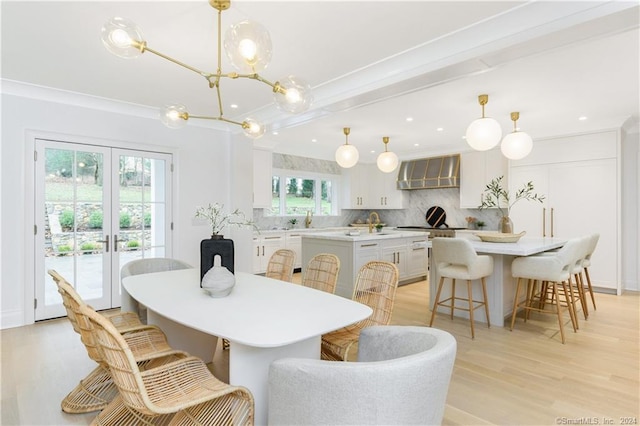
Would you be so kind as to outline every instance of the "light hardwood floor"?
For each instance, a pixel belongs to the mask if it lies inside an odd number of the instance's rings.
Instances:
[[[445,315],[437,315],[434,326],[451,332],[458,341],[458,352],[448,396],[444,425],[480,425],[489,424],[512,425],[603,424],[626,424],[636,424],[640,417],[640,350],[639,346],[640,296],[632,292],[621,296],[597,294],[598,311],[592,312],[587,322],[581,318],[579,333],[567,332],[567,344],[560,344],[556,317],[549,315],[535,315],[525,324],[520,319],[512,333],[508,329],[477,324],[475,341],[471,339],[468,321],[460,319],[451,320]],[[68,415],[60,411],[60,401],[94,366],[88,358],[79,338],[66,319],[59,319],[1,331],[2,425],[87,425],[96,414]],[[406,325],[426,325],[429,319],[427,283],[423,281],[399,287],[392,323]],[[217,350],[213,370],[222,379],[226,379],[225,352]]]

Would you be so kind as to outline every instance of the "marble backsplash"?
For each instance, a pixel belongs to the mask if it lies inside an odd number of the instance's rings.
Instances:
[[[407,209],[387,210],[376,210],[380,217],[382,222],[390,226],[416,225],[427,226],[425,215],[427,210],[433,206],[441,206],[447,214],[446,224],[450,227],[468,228],[466,217],[472,216],[485,223],[485,230],[499,230],[500,214],[495,210],[463,209],[459,207],[459,188],[445,188],[443,189],[424,189],[408,191],[408,205]],[[273,167],[279,169],[302,170],[328,174],[341,174],[341,169],[335,162],[331,161],[273,153]],[[313,228],[345,226],[358,221],[366,221],[371,210],[355,210],[343,209],[340,216],[314,216],[312,222]],[[292,217],[272,216],[266,216],[263,209],[253,209],[253,218],[260,229],[283,229],[291,227],[288,222]],[[304,216],[299,216],[297,227],[304,227]]]

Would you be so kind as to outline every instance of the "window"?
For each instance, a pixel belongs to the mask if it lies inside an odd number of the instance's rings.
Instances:
[[[329,216],[338,214],[335,199],[336,183],[339,177],[332,175],[325,175],[287,170],[276,170],[272,178],[272,206],[268,214],[272,216],[305,216],[309,210],[315,215]]]

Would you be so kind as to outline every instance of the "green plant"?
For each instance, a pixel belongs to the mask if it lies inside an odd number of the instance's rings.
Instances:
[[[298,220],[295,218],[293,218],[288,221],[292,226],[295,226],[297,224]]]
[[[376,223],[378,224],[375,224],[375,228],[379,231],[380,230],[384,227],[384,225],[380,223]]]
[[[90,215],[89,219],[89,223],[88,225],[90,229],[101,229],[103,225],[103,215],[102,211],[95,211]]]
[[[60,213],[59,218],[59,222],[63,230],[72,230],[74,226],[74,219],[75,221],[74,212],[71,210],[65,210]]]
[[[246,217],[238,208],[232,212],[227,214],[222,212],[224,205],[216,203],[214,204],[210,204],[206,207],[197,207],[195,217],[205,219],[208,221],[211,228],[212,235],[217,235],[227,226],[235,226],[239,227],[250,226],[257,229],[254,222]]]
[[[481,229],[485,226],[485,222],[481,221],[477,221],[476,223],[476,227],[479,229]]]
[[[58,246],[57,250],[59,253],[64,255],[66,253],[72,251],[72,250],[71,246],[67,245],[62,245]]]
[[[151,214],[148,212],[146,212],[143,219],[144,227],[145,228],[147,229],[151,227]]]
[[[522,186],[523,187],[515,192],[515,195],[512,199],[509,191],[503,188],[503,183],[504,175],[492,180],[486,187],[482,202],[478,209],[493,208],[498,208],[503,217],[509,216],[510,210],[518,201],[522,200],[537,201],[542,203],[546,196],[534,193],[534,186],[531,180]]]
[[[137,240],[132,240],[127,242],[127,247],[130,248],[135,248],[139,247],[140,244],[139,243]]]
[[[84,251],[92,251],[96,250],[97,245],[93,242],[86,242],[81,245],[81,250]]]
[[[120,228],[129,228],[131,225],[131,218],[128,212],[125,211],[120,213],[119,224]]]

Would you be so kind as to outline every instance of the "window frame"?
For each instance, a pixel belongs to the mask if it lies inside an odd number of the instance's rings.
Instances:
[[[286,202],[287,186],[287,179],[291,178],[314,181],[314,207],[313,214],[324,217],[340,216],[340,207],[338,201],[341,175],[294,170],[273,168],[272,173],[272,182],[275,176],[279,178],[279,214],[272,214],[270,209],[266,209],[266,216],[273,217],[287,217],[304,216],[299,213],[293,214],[287,214]],[[326,215],[322,215],[322,181],[331,181],[331,212]]]

